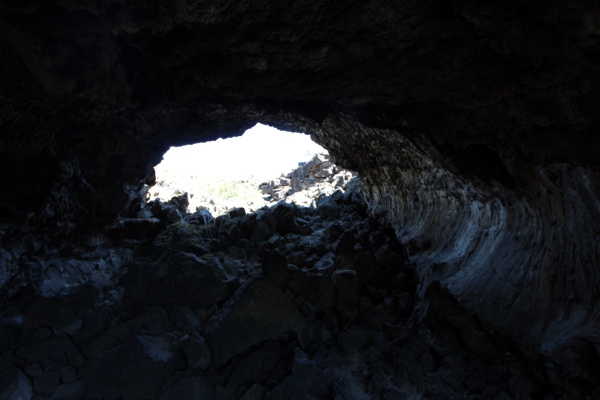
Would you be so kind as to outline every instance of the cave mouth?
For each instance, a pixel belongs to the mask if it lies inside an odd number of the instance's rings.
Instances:
[[[328,151],[316,143],[306,134],[279,130],[259,123],[240,136],[178,147],[173,146],[165,154],[161,163],[155,166],[156,176],[156,184],[149,189],[147,196],[148,201],[159,199],[164,202],[178,196],[187,196],[187,212],[194,212],[200,209],[207,209],[216,217],[235,207],[242,207],[252,212],[277,200],[260,190],[261,185],[268,185],[275,180],[284,178],[297,168],[307,163],[317,154],[328,155]]]
[[[221,377],[208,385],[222,398],[262,398],[256,391],[281,385],[269,398],[301,397],[302,390],[332,388],[319,398],[353,398],[354,383],[372,387],[371,398],[600,398],[600,382],[592,371],[600,362],[600,139],[598,58],[600,49],[598,2],[449,1],[434,8],[430,2],[197,2],[12,2],[0,4],[0,52],[4,61],[0,73],[0,169],[3,180],[0,195],[0,285],[4,311],[9,298],[24,318],[0,314],[0,381],[35,390],[40,398],[61,398],[83,389],[87,398],[122,398],[149,397],[173,386],[163,398],[183,398],[178,393],[203,388],[204,378]],[[356,196],[341,196],[341,206],[356,209],[360,222],[328,220],[317,208],[285,208],[224,216],[227,223],[194,224],[170,204],[147,204],[141,195],[155,181],[151,170],[169,147],[238,135],[258,121],[282,128],[310,132],[338,164],[360,172],[362,204]],[[240,305],[280,290],[279,311],[323,318],[323,328],[298,337],[299,351],[291,340],[250,350],[262,351],[266,376],[246,382],[257,356],[244,353],[249,333],[232,318],[230,333],[215,319],[208,334],[220,373],[204,373],[203,338],[209,310],[232,298]],[[253,258],[254,247],[257,269],[272,270],[275,288],[261,279],[238,295],[226,265]],[[286,266],[302,263],[296,253],[321,256],[324,274],[338,261],[336,276],[317,277]],[[354,356],[403,363],[365,370]],[[414,334],[390,318],[414,310]],[[396,352],[368,352],[369,343],[385,343],[397,344]],[[381,286],[372,285],[367,265],[379,262]],[[358,374],[327,375],[348,361]],[[395,271],[390,262],[400,257],[414,270]],[[317,350],[330,357],[333,368],[323,369]],[[130,289],[114,282],[129,269]],[[351,328],[355,322],[373,328],[363,334]],[[184,378],[178,359],[191,364]],[[130,299],[130,309],[121,308],[120,296]],[[188,272],[207,288],[199,292]],[[154,363],[169,353],[172,364]],[[269,343],[279,333],[264,329]],[[182,304],[198,313],[202,327]],[[18,398],[7,393],[1,384],[0,398]],[[363,274],[347,272],[353,262]],[[290,252],[281,258],[270,253],[276,250]],[[136,371],[148,381],[116,378],[136,377]],[[257,317],[270,317],[269,307]],[[290,330],[303,331],[301,322]]]

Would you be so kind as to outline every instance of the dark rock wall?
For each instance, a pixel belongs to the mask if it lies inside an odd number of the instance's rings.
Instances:
[[[129,1],[114,2],[36,1],[4,2],[0,7],[0,53],[3,59],[0,83],[0,165],[4,182],[0,198],[3,244],[15,262],[40,252],[32,237],[58,250],[113,221],[144,182],[152,182],[151,170],[167,147],[235,135],[259,121],[310,133],[331,151],[337,163],[360,172],[372,214],[391,222],[421,275],[419,315],[434,341],[436,328],[426,324],[431,313],[430,290],[437,281],[464,307],[486,324],[513,339],[527,356],[576,378],[598,357],[598,274],[600,210],[598,111],[600,50],[600,9],[597,1],[464,1],[334,2],[314,1],[286,2],[181,1],[165,2]]]
[[[531,166],[526,170],[506,161],[516,182],[501,183],[502,179],[477,175],[482,169],[461,173],[451,161],[425,137],[408,132],[403,135],[388,130],[368,128],[338,115],[326,120],[323,127],[324,142],[344,155],[354,151],[362,156],[352,158],[357,164],[353,167],[362,172],[363,187],[372,214],[393,223],[400,241],[408,247],[409,255],[421,275],[420,295],[423,302],[419,315],[423,323],[430,312],[426,295],[434,282],[440,282],[461,305],[515,340],[521,351],[532,358],[541,355],[552,365],[564,366],[574,379],[596,354],[572,356],[580,341],[598,343],[598,312],[596,308],[599,287],[598,262],[600,255],[598,246],[600,189],[598,172],[588,167],[559,163]]]

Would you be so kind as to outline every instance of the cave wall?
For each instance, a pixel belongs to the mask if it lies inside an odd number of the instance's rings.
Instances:
[[[6,183],[0,196],[3,246],[11,255],[11,277],[22,264],[46,257],[67,256],[82,238],[100,232],[117,217],[144,182],[152,183],[151,170],[168,147],[241,134],[257,122],[308,133],[330,150],[338,163],[360,172],[372,215],[392,224],[421,276],[420,304],[416,317],[428,335],[428,290],[438,281],[456,300],[490,327],[512,338],[531,359],[546,357],[548,365],[580,379],[590,362],[598,359],[598,272],[600,217],[598,106],[599,91],[600,10],[597,1],[452,1],[346,2],[342,5],[327,1],[263,2],[201,1],[100,1],[83,3],[67,1],[6,2],[0,6],[0,46],[3,62],[0,83],[0,168]]]
[[[484,165],[479,164],[467,174],[461,173],[451,159],[427,138],[405,129],[402,136],[396,131],[366,127],[341,115],[327,118],[318,134],[329,147],[344,155],[358,153],[361,157],[352,157],[361,173],[363,188],[372,215],[384,221],[391,221],[401,243],[405,244],[421,278],[420,307],[415,315],[426,335],[436,341],[438,326],[427,325],[430,314],[429,291],[437,281],[464,307],[490,326],[513,339],[521,352],[532,359],[542,360],[551,368],[562,368],[572,380],[589,377],[589,367],[597,362],[598,326],[598,243],[600,199],[600,177],[597,170],[565,163],[554,163],[533,166],[515,156],[503,162],[513,174],[495,170],[496,164],[489,149],[475,148],[487,157]],[[563,377],[551,379],[555,385],[562,386]],[[515,178],[507,181],[505,174]]]

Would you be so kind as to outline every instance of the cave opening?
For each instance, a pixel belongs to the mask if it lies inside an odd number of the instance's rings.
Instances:
[[[183,146],[173,146],[164,154],[162,162],[155,166],[156,184],[148,189],[147,201],[158,200],[165,202],[177,197],[186,204],[185,211],[192,213],[204,208],[216,216],[222,215],[235,207],[242,207],[251,212],[279,201],[292,192],[291,177],[294,171],[304,166],[318,155],[322,162],[329,158],[327,150],[313,141],[310,136],[302,133],[279,130],[273,127],[258,123],[240,136]]]
[[[530,2],[446,2],[439,8],[428,2],[196,2],[35,1],[0,4],[0,156],[0,305],[0,398],[169,399],[393,398],[538,399],[550,400],[600,398],[600,382],[592,371],[600,362],[600,196],[599,95],[600,14],[597,1]],[[155,181],[154,167],[169,147],[240,135],[257,122],[309,133],[332,154],[319,164],[335,163],[360,172],[360,191],[348,187],[355,177],[328,169],[327,190],[304,180],[317,206],[289,205],[288,186],[271,178],[259,190],[273,205],[247,213],[240,207],[207,222],[185,199],[145,200]],[[244,171],[248,166],[231,152],[204,169],[216,173],[229,163]]]

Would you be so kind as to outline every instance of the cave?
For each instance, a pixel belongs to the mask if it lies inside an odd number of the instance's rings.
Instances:
[[[179,0],[170,2],[32,0],[0,4],[0,172],[0,300],[2,304],[0,398],[114,398],[315,399],[411,398],[426,399],[583,399],[599,397],[600,322],[600,139],[597,107],[600,96],[600,7],[597,0],[421,1],[378,2]],[[235,319],[224,320],[222,336],[236,344],[219,348],[214,319],[199,311],[194,318],[182,298],[167,305],[143,297],[164,290],[159,279],[146,279],[161,263],[152,257],[154,235],[174,228],[136,214],[144,207],[143,187],[155,184],[154,167],[168,148],[236,136],[258,123],[307,134],[329,151],[333,163],[360,174],[359,193],[339,200],[359,218],[356,230],[326,229],[340,252],[364,230],[367,248],[381,238],[406,279],[381,279],[382,289],[343,268],[336,277],[336,294],[361,293],[385,300],[378,290],[410,292],[411,311],[402,325],[374,323],[368,311],[359,319],[344,305],[323,314],[330,324],[316,335],[313,321],[286,298],[273,268],[298,277],[306,272],[279,268],[289,262],[277,251],[263,252],[260,261],[264,271],[239,288],[210,277],[193,282],[235,294],[212,297],[196,308],[236,313],[256,298],[269,314],[271,305],[260,293],[271,293],[282,305],[272,326],[286,328],[257,334],[261,324],[245,321],[259,340],[245,340]],[[259,382],[240,378],[262,354],[278,354],[273,374]],[[193,271],[187,253],[181,251],[169,261],[175,273]],[[213,361],[186,360],[183,349],[206,349],[205,335]],[[366,248],[349,264],[375,265]],[[359,365],[346,364],[353,354],[371,358]],[[147,360],[134,367],[120,364],[121,359]],[[263,217],[231,215],[252,224]],[[190,282],[167,280],[174,291]],[[296,216],[289,208],[280,207],[277,216]],[[190,334],[173,337],[166,327]],[[141,376],[160,377],[148,386]],[[326,217],[302,210],[322,223]]]

